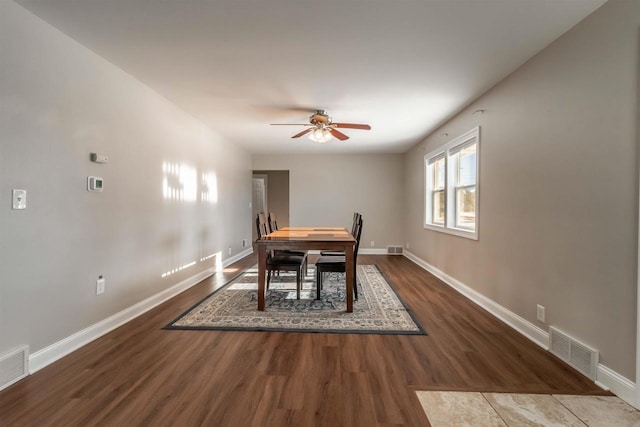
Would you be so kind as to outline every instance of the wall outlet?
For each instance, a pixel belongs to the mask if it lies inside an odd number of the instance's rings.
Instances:
[[[374,241],[370,241],[370,246],[373,247],[374,247],[375,243]]]
[[[543,323],[545,323],[546,322],[545,317],[546,319],[545,312],[545,307],[541,305],[538,304],[537,307],[537,320]]]
[[[406,242],[406,248],[409,249],[410,247],[410,243],[408,242]]]
[[[100,295],[104,293],[105,291],[105,280],[103,276],[101,274],[96,281],[96,295]]]
[[[243,248],[246,247],[247,242],[246,239],[243,239],[242,242],[242,246]]]
[[[228,249],[228,254],[231,255],[232,253],[232,249],[230,246]]]

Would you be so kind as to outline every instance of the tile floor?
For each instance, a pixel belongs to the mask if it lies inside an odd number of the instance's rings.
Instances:
[[[594,427],[623,427],[640,426],[640,412],[617,397],[613,396],[587,396],[497,393],[422,391],[417,391],[418,397],[432,427],[456,427],[460,426],[479,427],[522,427],[526,426],[561,427],[585,426]]]

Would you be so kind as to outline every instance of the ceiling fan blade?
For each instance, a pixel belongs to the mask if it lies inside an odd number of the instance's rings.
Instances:
[[[337,128],[349,128],[353,129],[370,130],[371,126],[367,124],[363,124],[343,123],[332,123],[332,127],[333,126]]]
[[[298,123],[294,124],[290,123],[273,123],[269,125],[278,125],[295,126],[314,126],[311,124],[302,124]]]
[[[291,137],[292,138],[298,138],[312,131],[314,129],[312,128],[308,128],[297,134]]]
[[[341,132],[335,129],[332,128],[328,130],[330,131],[330,132],[333,136],[342,141],[349,139],[349,137]]]

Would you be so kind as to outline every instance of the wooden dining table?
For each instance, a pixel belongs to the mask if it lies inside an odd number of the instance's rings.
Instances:
[[[272,250],[333,250],[345,252],[346,294],[346,312],[353,312],[353,288],[355,280],[354,249],[357,240],[346,228],[340,227],[284,227],[256,240],[258,255],[258,311],[264,311],[265,305],[267,254]]]

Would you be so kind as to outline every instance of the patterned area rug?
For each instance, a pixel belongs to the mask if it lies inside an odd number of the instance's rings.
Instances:
[[[325,273],[321,300],[315,300],[315,267],[310,265],[303,283],[300,300],[296,300],[295,273],[283,272],[273,277],[265,298],[265,312],[257,311],[257,284],[258,276],[257,265],[249,269],[204,299],[164,328],[166,329],[275,331],[342,333],[407,334],[425,335],[424,330],[419,326],[376,265],[359,265],[357,274],[359,283],[357,300],[352,313],[346,313],[346,296],[344,280],[344,273]]]

